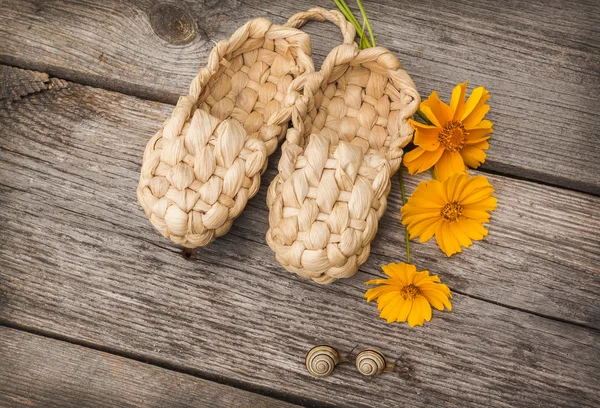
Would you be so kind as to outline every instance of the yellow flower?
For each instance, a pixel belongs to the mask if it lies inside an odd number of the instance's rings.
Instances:
[[[433,125],[428,125],[417,122],[411,119],[410,123],[416,130],[414,143],[417,147],[405,155],[404,162],[410,174],[420,173],[434,166],[435,175],[441,181],[445,180],[450,174],[463,172],[467,167],[476,168],[485,161],[486,155],[484,151],[489,148],[489,134],[493,132],[491,120],[482,120],[491,106],[484,103],[490,98],[489,92],[483,87],[475,88],[465,104],[466,82],[456,86],[452,93],[450,106],[440,100],[435,90],[427,100],[422,102],[420,108]]]
[[[468,173],[455,173],[443,182],[432,180],[420,183],[408,201],[402,208],[402,221],[409,233],[411,239],[420,236],[420,242],[425,242],[435,235],[439,247],[448,256],[462,251],[461,246],[467,248],[472,244],[472,240],[480,240],[489,233],[482,224],[488,222],[490,218],[489,212],[496,209],[497,199],[491,196],[495,192],[485,176],[479,176],[469,177]]]
[[[424,321],[430,321],[432,314],[431,306],[443,311],[444,305],[448,310],[452,310],[452,306],[449,300],[452,296],[448,287],[441,283],[437,275],[431,276],[427,270],[417,272],[415,265],[402,263],[391,263],[381,268],[390,279],[377,279],[366,282],[367,285],[377,284],[382,286],[370,289],[365,294],[368,303],[377,298],[380,317],[386,320],[388,324],[395,321],[402,322],[408,321],[410,328],[416,325],[423,326]]]

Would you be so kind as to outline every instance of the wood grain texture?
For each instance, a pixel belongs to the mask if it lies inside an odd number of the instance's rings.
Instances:
[[[180,250],[158,235],[134,202],[142,150],[149,137],[170,111],[171,106],[93,88],[74,85],[67,89],[40,92],[20,101],[7,103],[0,111],[0,225],[0,321],[46,331],[123,353],[134,353],[152,362],[173,364],[235,382],[246,388],[302,401],[363,407],[416,406],[563,406],[596,407],[600,402],[600,361],[591,357],[599,354],[599,312],[598,197],[490,175],[501,204],[492,218],[490,237],[448,261],[433,243],[413,246],[416,264],[439,274],[455,293],[452,313],[435,313],[433,322],[413,331],[402,325],[387,325],[377,317],[376,306],[363,302],[364,281],[380,274],[380,264],[404,259],[403,234],[397,217],[399,204],[398,189],[394,190],[370,259],[353,278],[325,287],[298,278],[281,269],[264,240],[267,224],[265,190],[276,169],[272,163],[260,191],[228,235],[196,253],[195,260],[185,260]],[[346,353],[355,347],[378,347],[392,360],[399,359],[398,371],[370,379],[363,378],[349,364],[338,367],[332,377],[318,380],[309,377],[304,368],[304,355],[314,344],[331,344]],[[411,191],[418,178],[411,178]]]
[[[425,1],[364,1],[379,43],[398,55],[424,97],[437,89],[443,98],[448,98],[454,85],[467,79],[472,86],[485,85],[492,94],[490,119],[496,124],[488,159],[483,168],[492,172],[514,175],[600,195],[599,127],[600,119],[595,100],[600,90],[600,3],[593,1],[525,1],[497,2],[461,0]],[[334,3],[326,0],[269,1],[190,1],[173,3],[148,0],[125,1],[107,0],[32,2],[21,0],[4,0],[0,9],[0,39],[0,62],[41,70],[59,77],[174,104],[180,94],[185,93],[198,68],[204,65],[214,41],[227,38],[248,19],[265,16],[280,24],[294,13],[316,5],[332,8]],[[319,62],[341,38],[332,25],[312,24],[307,29],[313,36],[315,59]]]
[[[221,384],[199,379],[189,375],[175,372],[114,355],[0,326],[0,406],[5,408],[14,407],[108,408],[153,407],[161,408],[178,407],[247,407],[268,408],[297,406]]]

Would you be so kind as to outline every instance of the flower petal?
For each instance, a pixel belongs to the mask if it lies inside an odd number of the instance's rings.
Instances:
[[[451,224],[450,225],[450,230],[452,234],[457,240],[460,246],[467,248],[471,246],[472,242],[466,232],[462,230],[460,224],[458,223],[453,223]]]
[[[400,310],[401,305],[404,300],[401,296],[396,296],[393,300],[388,303],[382,310],[380,314],[380,318],[385,318],[388,324],[393,322],[397,320]]]
[[[383,310],[387,305],[395,299],[399,297],[402,297],[397,293],[390,292],[380,296],[378,299],[378,308],[379,310]]]
[[[383,285],[378,287],[367,290],[367,291],[364,296],[365,296],[367,302],[370,302],[375,299],[384,294],[391,292],[396,291],[399,296],[400,293],[399,288],[395,286],[387,285]]]
[[[484,162],[486,158],[486,154],[483,150],[476,147],[468,145],[461,149],[460,154],[464,162],[468,167],[472,168],[476,168],[480,166]]]
[[[467,82],[459,84],[453,89],[450,104],[450,109],[454,112],[453,119],[458,120],[461,116],[464,109],[464,101],[465,99]]]
[[[454,254],[462,251],[459,243],[457,238],[451,233],[450,228],[447,222],[442,222],[438,228],[435,235],[438,245],[443,252],[449,257]]]
[[[417,128],[414,139],[414,144],[428,151],[435,151],[440,146],[439,135],[441,129],[436,127],[424,129],[425,128]]]
[[[483,140],[485,141],[482,141],[469,145],[469,147],[480,148],[478,149],[487,150],[489,147],[489,143],[487,140]]]
[[[464,109],[460,118],[460,121],[464,121],[475,109],[482,105],[488,100],[490,96],[488,91],[483,87],[476,87],[472,92],[465,105]]]
[[[439,219],[440,215],[440,210],[430,210],[424,211],[417,208],[413,208],[411,214],[408,210],[403,213],[402,221],[404,225],[410,224],[414,224],[431,219]]]
[[[434,125],[430,125],[419,122],[413,119],[408,119],[409,122],[413,128],[418,129],[416,128],[429,129],[437,129],[441,130],[442,128]]]
[[[491,215],[485,211],[475,210],[468,208],[463,208],[463,210],[462,215],[467,218],[469,218],[481,223],[485,223],[489,221]]]
[[[430,321],[431,308],[429,304],[426,299],[422,296],[417,296],[413,301],[413,305],[408,317],[408,323],[411,328],[416,325],[423,326],[424,321],[429,314],[429,319]]]
[[[413,207],[420,210],[440,210],[443,205],[440,201],[433,198],[429,199],[429,197],[425,197],[421,198],[420,196],[415,196],[414,194],[409,198],[410,204],[408,203],[401,208],[409,207],[407,208]]]
[[[420,199],[435,202],[439,206],[440,210],[442,206],[446,204],[444,192],[442,188],[442,183],[437,180],[433,179],[428,181],[420,182],[414,192],[409,199],[406,205],[410,205],[418,199]]]
[[[473,240],[480,240],[484,238],[489,232],[484,228],[482,224],[476,221],[466,218],[462,218],[464,219],[459,220],[460,228]]]
[[[424,282],[426,283],[422,283],[418,286],[419,290],[429,289],[433,290],[440,291],[446,295],[447,297],[451,298],[452,296],[449,289],[446,285],[438,283],[428,282]]]
[[[419,288],[420,294],[425,297],[430,304],[438,310],[443,310],[445,305],[448,310],[452,310],[451,304],[448,298],[441,290],[433,289],[425,289]]]
[[[455,173],[459,173],[463,172],[466,168],[463,159],[460,154],[461,153],[446,151],[446,149],[435,165],[434,169],[437,179],[442,182],[448,178],[451,174]]]
[[[431,239],[437,230],[440,224],[444,222],[441,218],[434,223],[433,223],[426,229],[424,230],[419,239],[419,243],[423,243]]]
[[[413,239],[423,235],[424,233],[429,231],[435,226],[442,220],[438,213],[438,217],[431,217],[425,220],[408,225],[407,227],[409,234],[409,238]],[[426,242],[421,240],[420,240],[420,242]]]
[[[493,127],[493,123],[489,120],[482,120],[481,122],[472,128],[467,129],[465,130],[470,131],[474,129],[488,129]]]
[[[418,286],[419,283],[424,281],[425,280],[430,277],[429,274],[430,273],[426,270],[423,270],[416,273],[412,281],[412,284],[416,286]]]
[[[467,145],[475,144],[476,143],[487,140],[490,138],[489,134],[493,133],[493,128],[487,128],[477,129],[473,129],[467,130],[467,133],[465,141]]]
[[[402,286],[409,284],[406,278],[406,273],[405,269],[404,264],[398,264],[390,263],[390,264],[382,266],[382,269],[387,275],[401,283]]]
[[[464,119],[462,123],[465,128],[472,128],[479,124],[483,119],[490,109],[490,105],[484,104],[474,109],[471,114]]]
[[[487,198],[492,195],[494,191],[492,187],[481,187],[472,192],[469,196],[466,197],[460,202],[463,207],[471,205],[479,202]]]
[[[425,321],[429,322],[431,320],[432,316],[432,310],[430,305],[426,298],[424,296],[420,295],[414,300],[418,300],[419,303],[421,303],[423,311],[423,315],[425,319]]]
[[[489,182],[485,176],[476,176],[474,177],[469,177],[465,183],[463,189],[458,198],[458,202],[462,205],[465,205],[464,201],[469,197],[475,192],[481,190],[479,189],[492,188]]]
[[[440,128],[444,127],[440,124],[440,122],[433,112],[429,106],[426,106],[422,103],[420,106],[421,111],[422,111],[432,124]]]
[[[472,203],[467,205],[463,205],[463,209],[475,210],[480,211],[492,211],[496,209],[498,200],[494,197],[488,197],[484,199],[475,203]]]
[[[420,147],[416,147],[416,148],[404,155],[404,163],[408,170],[410,174],[420,173],[427,170],[435,165],[435,164],[440,158],[444,152],[444,148],[439,148],[434,151],[426,151]]]
[[[412,309],[413,304],[413,300],[411,299],[407,299],[401,304],[399,312],[396,321],[401,322],[406,322],[407,319]]]
[[[442,186],[445,187],[447,200],[449,202],[454,202],[458,201],[458,199],[464,187],[464,185],[468,180],[468,174],[464,172],[460,173],[455,173],[450,176]]]
[[[438,95],[436,91],[433,91],[427,99],[421,103],[421,109],[431,121],[435,124],[440,124],[442,128],[444,126],[453,119],[454,113],[450,107],[445,103],[440,100]],[[426,108],[429,108],[435,117],[439,123],[435,123],[426,112]]]

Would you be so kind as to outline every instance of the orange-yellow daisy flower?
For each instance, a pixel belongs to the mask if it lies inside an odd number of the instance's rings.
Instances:
[[[489,134],[493,132],[491,121],[483,119],[491,106],[484,103],[490,98],[489,92],[483,87],[475,88],[465,104],[466,82],[456,86],[453,90],[450,105],[441,101],[435,91],[419,107],[433,125],[422,124],[411,119],[410,123],[416,130],[414,143],[417,147],[405,155],[404,162],[410,174],[420,173],[434,166],[435,175],[441,181],[445,180],[450,174],[463,172],[467,167],[476,168],[484,162],[486,157],[484,150],[489,149]]]
[[[453,173],[446,181],[432,180],[420,183],[408,201],[402,208],[402,222],[407,228],[410,238],[420,237],[420,242],[424,242],[435,236],[440,249],[448,256],[458,252],[462,252],[461,246],[467,248],[472,244],[472,240],[480,240],[489,233],[482,224],[488,222],[490,218],[489,212],[496,209],[497,199],[491,196],[495,192],[485,176],[477,176],[471,177],[466,173]]]
[[[441,283],[437,275],[430,276],[427,270],[417,271],[415,265],[403,263],[391,263],[381,268],[390,279],[377,279],[366,282],[367,285],[377,284],[382,286],[370,289],[365,294],[368,303],[377,298],[378,308],[381,312],[379,317],[386,319],[387,323],[408,321],[408,325],[412,328],[416,325],[423,326],[424,321],[430,321],[432,314],[431,305],[439,310],[447,309],[452,311],[452,306],[449,300],[452,296],[448,287]]]

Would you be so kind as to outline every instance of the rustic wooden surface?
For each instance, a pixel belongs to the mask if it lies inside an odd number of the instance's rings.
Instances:
[[[501,205],[494,215],[489,239],[475,244],[468,252],[447,261],[433,243],[413,246],[414,259],[441,275],[455,293],[453,313],[436,313],[434,323],[413,331],[399,325],[388,326],[376,318],[376,307],[361,300],[365,280],[379,274],[378,265],[403,258],[402,230],[397,217],[399,198],[395,188],[370,259],[354,278],[324,287],[302,280],[280,269],[263,239],[268,225],[264,191],[275,170],[271,165],[260,191],[228,236],[197,252],[194,260],[186,260],[179,249],[160,237],[149,224],[134,199],[140,154],[152,129],[167,116],[172,106],[71,83],[68,88],[38,92],[14,102],[6,102],[0,118],[4,130],[0,154],[0,190],[3,232],[0,238],[0,262],[3,266],[2,318],[7,324],[36,329],[157,363],[166,362],[209,378],[229,378],[241,387],[298,402],[383,406],[396,404],[445,406],[449,401],[458,405],[531,405],[535,403],[593,406],[597,402],[599,361],[585,357],[598,354],[598,291],[598,197],[491,175]],[[399,372],[367,381],[349,367],[341,367],[333,377],[314,381],[304,371],[302,355],[316,343],[329,343],[349,352],[355,345],[379,347],[393,359],[401,358]],[[409,191],[421,178],[410,178]]]
[[[0,357],[3,373],[0,377],[0,407],[46,407],[77,408],[91,406],[99,408],[152,407],[162,408],[175,407],[255,407],[259,408],[294,407],[294,405],[257,394],[176,372],[62,341],[47,338],[0,326]]]
[[[214,40],[225,38],[244,21],[262,14],[277,22],[314,3],[300,0],[290,5],[273,1],[173,2],[64,1],[36,2],[0,0],[0,61],[23,69],[0,64],[0,324],[0,358],[0,406],[54,405],[60,406],[121,406],[284,405],[283,401],[314,406],[499,406],[560,406],[597,407],[600,403],[600,236],[600,198],[589,193],[598,193],[598,114],[594,100],[599,87],[598,6],[593,2],[496,2],[366,2],[379,42],[398,54],[424,96],[434,89],[445,90],[467,78],[491,89],[495,133],[484,171],[495,186],[500,208],[493,214],[489,237],[448,260],[432,242],[412,245],[414,262],[439,274],[454,292],[453,312],[436,312],[432,323],[414,330],[378,320],[376,306],[363,302],[364,281],[381,274],[379,265],[404,259],[403,231],[398,219],[400,200],[396,182],[370,258],[355,277],[325,287],[297,278],[279,267],[263,239],[267,228],[266,187],[275,173],[276,153],[258,194],[227,236],[190,256],[155,232],[136,203],[135,192],[143,148],[206,58]],[[345,353],[357,346],[379,348],[400,366],[395,372],[367,380],[349,365],[339,366],[332,377],[316,380],[306,374],[302,357],[311,346],[330,343]],[[310,26],[316,59],[321,60],[336,39],[334,26]],[[101,362],[117,360],[127,381],[115,384],[110,371]],[[425,176],[408,178],[410,192]],[[62,380],[69,386],[60,391],[51,382]]]
[[[495,132],[484,169],[600,194],[600,171],[598,133],[600,122],[595,96],[600,92],[600,3],[596,1],[502,1],[491,4],[485,0],[436,1],[380,0],[366,3],[380,45],[386,46],[400,58],[424,97],[435,89],[448,99],[453,85],[468,79],[473,86],[484,85],[491,91],[493,107],[489,117],[495,124]],[[155,2],[151,0],[127,1],[114,0],[52,1],[3,0],[0,10],[0,62],[50,73],[54,76],[156,100],[174,103],[179,95],[185,92],[197,70],[205,61],[214,41],[229,37],[234,30],[249,19],[265,16],[280,24],[293,13],[318,5],[332,8],[333,2],[326,0],[299,0],[292,2],[249,0]],[[342,39],[332,24],[313,24],[307,29],[314,37],[314,53],[318,62]]]

